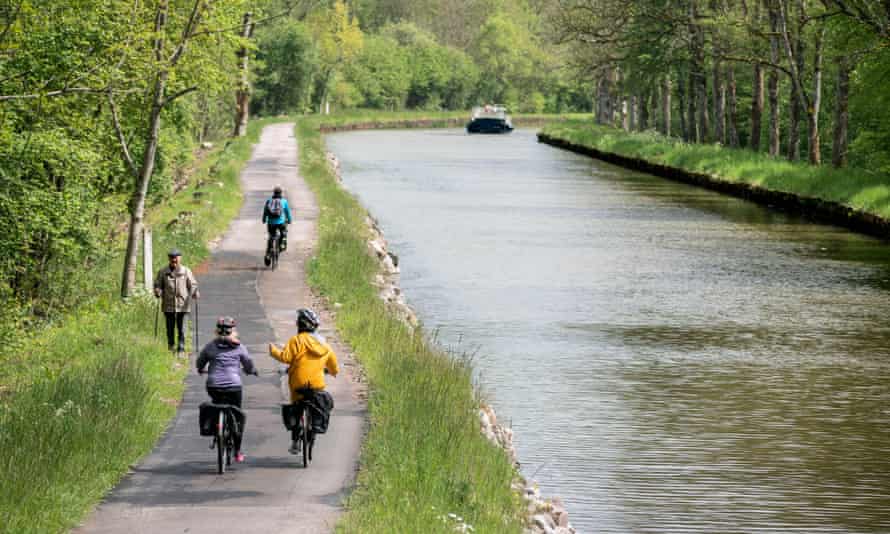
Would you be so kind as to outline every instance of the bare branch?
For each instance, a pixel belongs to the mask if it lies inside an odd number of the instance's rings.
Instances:
[[[181,90],[165,98],[161,106],[165,106],[177,98],[194,91],[198,89],[197,85]]]
[[[125,161],[135,177],[138,179],[139,171],[134,162],[129,151],[127,142],[122,129],[118,116],[117,108],[113,98],[113,93],[109,87],[108,95],[113,125],[119,141]]]

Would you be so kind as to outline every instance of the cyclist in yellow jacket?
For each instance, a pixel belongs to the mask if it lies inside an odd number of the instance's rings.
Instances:
[[[297,390],[308,388],[317,391],[325,389],[325,371],[335,376],[340,372],[336,356],[334,352],[323,337],[317,332],[320,322],[317,314],[312,309],[302,308],[297,311],[296,322],[298,333],[289,339],[284,348],[280,349],[273,344],[269,343],[269,352],[272,357],[281,362],[288,365],[289,387],[292,403],[302,399]],[[297,429],[293,429],[291,451],[295,454],[298,449],[298,439]]]

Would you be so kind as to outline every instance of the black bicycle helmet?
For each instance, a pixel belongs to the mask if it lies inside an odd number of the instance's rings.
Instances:
[[[296,322],[298,327],[299,332],[307,331],[308,332],[314,332],[320,324],[319,316],[312,310],[308,308],[302,308],[297,310],[297,318]]]
[[[216,326],[216,330],[217,334],[223,336],[227,336],[231,334],[236,325],[236,322],[234,318],[227,316],[222,316],[217,319]]]
[[[282,195],[282,187],[277,185],[276,185],[273,190],[273,197],[281,197]]]

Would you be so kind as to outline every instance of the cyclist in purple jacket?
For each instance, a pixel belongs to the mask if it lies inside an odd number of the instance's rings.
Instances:
[[[241,446],[246,418],[240,409],[242,402],[242,384],[240,370],[244,368],[245,373],[257,375],[256,368],[245,347],[240,342],[235,328],[236,322],[232,317],[220,317],[216,324],[216,338],[203,347],[196,362],[198,373],[203,373],[206,365],[208,377],[206,383],[206,389],[214,404],[228,404],[239,408],[238,432],[234,435],[235,459],[239,463],[245,461]]]

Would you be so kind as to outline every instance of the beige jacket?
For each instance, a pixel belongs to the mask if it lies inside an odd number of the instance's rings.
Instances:
[[[179,265],[176,270],[172,270],[168,265],[158,271],[154,283],[154,287],[161,290],[161,303],[163,312],[183,312],[188,313],[190,310],[191,298],[197,290],[198,284],[191,270],[185,266]]]

